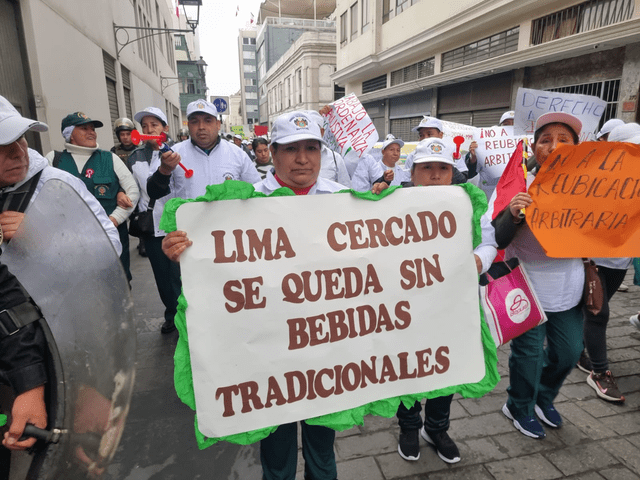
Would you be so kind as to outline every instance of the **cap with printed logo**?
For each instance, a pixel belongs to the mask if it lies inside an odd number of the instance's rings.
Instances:
[[[168,124],[167,118],[163,111],[156,107],[148,107],[138,112],[134,115],[134,119],[139,123],[141,123],[143,118],[147,116],[152,116],[160,120],[164,125]]]
[[[272,126],[271,137],[271,143],[286,144],[292,143],[303,140],[317,140],[324,144],[325,143],[321,135],[320,128],[316,122],[305,112],[300,111],[285,114],[278,117]]]
[[[61,123],[61,132],[65,130],[68,127],[81,125],[88,124],[93,124],[94,128],[99,128],[103,126],[103,123],[100,121],[90,119],[87,115],[82,112],[74,112],[64,117]]]
[[[188,118],[193,114],[198,112],[208,114],[217,118],[218,114],[217,108],[211,103],[203,99],[198,99],[188,104],[186,112]]]
[[[443,132],[443,126],[442,122],[438,119],[434,117],[428,116],[424,116],[419,125],[413,128],[412,127],[412,131],[417,132],[422,128],[435,128],[442,132]]]
[[[431,138],[425,139],[419,142],[415,150],[413,163],[415,164],[435,162],[440,162],[454,166],[455,162],[445,143],[440,138]]]
[[[404,145],[404,142],[400,139],[395,138],[395,136],[391,134],[388,134],[382,146],[382,150],[386,149],[389,145],[393,144],[397,144],[401,149]]]
[[[499,125],[502,125],[504,121],[511,119],[512,121],[515,117],[515,111],[508,111],[504,113],[503,113],[500,119]]]
[[[28,131],[32,131],[43,132],[48,130],[48,126],[44,123],[38,121],[23,117],[11,103],[4,97],[0,95],[0,145],[7,145],[11,144],[17,140]]]

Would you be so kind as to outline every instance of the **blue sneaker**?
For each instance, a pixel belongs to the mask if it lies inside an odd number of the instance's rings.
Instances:
[[[534,416],[529,416],[521,417],[516,419],[509,410],[506,403],[505,403],[502,409],[503,414],[509,419],[513,421],[514,426],[522,433],[527,436],[532,438],[541,439],[545,437],[546,435],[543,428]]]
[[[546,424],[554,428],[558,428],[562,426],[563,421],[560,415],[557,411],[552,404],[545,407],[542,407],[538,405],[535,405],[535,412],[539,419],[543,421]]]

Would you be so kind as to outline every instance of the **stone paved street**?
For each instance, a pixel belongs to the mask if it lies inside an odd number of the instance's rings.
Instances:
[[[586,382],[586,375],[576,368],[569,376],[555,405],[566,422],[560,430],[548,428],[545,440],[530,439],[518,432],[500,410],[506,398],[509,347],[499,349],[499,369],[502,379],[494,391],[480,399],[463,399],[456,395],[452,405],[450,434],[460,448],[462,459],[458,464],[449,465],[440,460],[433,449],[421,440],[421,456],[418,462],[406,462],[397,453],[397,420],[370,416],[362,426],[338,433],[336,443],[339,480],[449,480],[509,480],[538,479],[623,480],[640,479],[640,332],[629,324],[629,316],[640,310],[640,287],[632,286],[631,272],[625,281],[630,291],[616,293],[611,304],[612,315],[608,330],[609,364],[627,400],[622,406],[600,400]],[[136,254],[137,239],[132,239],[133,296],[136,307],[136,323],[138,335],[137,379],[130,415],[121,445],[108,471],[108,480],[229,479],[260,480],[259,447],[219,444],[199,452],[193,434],[193,413],[177,399],[173,386],[173,353],[178,333],[161,336],[162,310],[148,261]],[[303,479],[300,456],[298,479]]]

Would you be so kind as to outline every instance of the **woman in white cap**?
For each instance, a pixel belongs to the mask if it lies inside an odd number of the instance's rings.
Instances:
[[[404,143],[401,139],[397,139],[390,133],[382,144],[382,158],[378,161],[370,155],[364,156],[358,164],[354,173],[352,181],[352,188],[357,191],[364,192],[371,190],[375,183],[382,181],[386,181],[389,186],[399,185],[406,176],[402,167],[397,165]]]
[[[562,418],[552,405],[565,379],[575,366],[583,347],[583,316],[581,306],[585,277],[582,259],[548,257],[520,214],[522,209],[531,205],[532,199],[528,193],[517,193],[506,208],[492,222],[493,208],[496,195],[495,191],[483,220],[483,227],[495,227],[495,246],[500,249],[506,248],[505,258],[517,257],[525,267],[548,319],[546,323],[530,330],[512,340],[509,364],[510,384],[507,389],[508,399],[502,410],[520,432],[532,438],[544,438],[545,432],[535,415],[547,425],[557,429],[562,425]],[[533,148],[538,165],[542,165],[559,145],[578,145],[582,124],[579,119],[566,113],[546,113],[536,120]],[[534,178],[530,174],[527,178],[528,185]]]
[[[610,119],[604,123],[601,129],[596,135],[596,139],[599,141],[608,141],[609,136],[613,129],[620,126],[625,124],[625,122],[619,119]]]
[[[269,194],[280,188],[289,188],[297,195],[307,195],[328,194],[342,190],[344,186],[319,176],[321,163],[321,148],[324,142],[318,126],[306,112],[291,112],[277,118],[272,128],[270,149],[273,161],[274,171],[269,171],[265,179],[253,185],[256,191]],[[298,451],[297,442],[297,422],[278,426],[277,430],[261,441],[261,459],[263,470],[263,477],[272,480],[294,480],[296,476]],[[311,425],[301,420],[302,453],[305,460],[305,477],[316,480],[333,480],[337,478],[337,470],[334,451],[335,430],[322,426]],[[173,261],[179,261],[180,254],[192,244],[183,231],[175,231],[168,234],[163,241],[163,250]]]

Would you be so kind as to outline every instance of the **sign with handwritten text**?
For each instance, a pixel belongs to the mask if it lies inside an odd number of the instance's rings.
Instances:
[[[576,146],[561,146],[547,158],[529,189],[534,202],[526,211],[527,223],[549,257],[566,258],[597,257],[638,257],[640,253],[640,146],[626,143],[586,142]]]
[[[582,132],[580,136],[580,141],[593,140],[601,118],[605,111],[606,101],[594,96],[554,92],[530,89],[518,88],[515,108],[514,129],[516,135],[533,135],[536,120],[540,115],[551,112],[559,112],[571,114],[580,119],[582,123]]]

